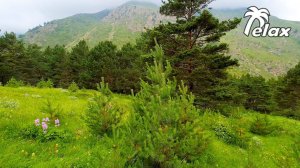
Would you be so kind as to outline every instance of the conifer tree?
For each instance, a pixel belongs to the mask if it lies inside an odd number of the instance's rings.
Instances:
[[[18,79],[18,80],[22,80],[27,82],[31,82],[30,78],[29,78],[33,73],[34,67],[32,67],[32,61],[28,55],[26,55],[24,43],[17,39],[16,34],[12,33],[5,33],[4,36],[0,36],[0,76],[0,82],[5,83],[12,77],[14,77]]]
[[[88,62],[89,48],[86,42],[87,41],[81,40],[76,46],[72,48],[72,50],[70,54],[70,64],[72,79],[73,80],[81,87],[86,87],[87,85],[87,80],[89,79],[88,68]]]
[[[300,118],[300,105],[299,107],[300,99],[300,63],[297,64],[294,68],[288,71],[288,72],[283,78],[279,79],[277,86],[277,91],[275,97],[275,99],[278,105],[279,109],[281,115],[285,115],[289,117]]]
[[[194,96],[188,92],[188,89],[183,83],[178,87],[176,80],[170,80],[169,77],[172,71],[170,63],[166,62],[165,64],[163,51],[160,47],[156,46],[156,50],[152,52],[154,59],[154,64],[147,67],[147,82],[142,80],[141,89],[134,98],[134,113],[130,116],[129,123],[125,130],[125,139],[123,143],[130,144],[133,149],[129,155],[127,163],[127,166],[146,167],[188,167],[186,166],[197,167],[201,166],[197,161],[205,150],[207,145],[207,140],[200,126],[199,111],[193,106]]]
[[[237,65],[237,60],[233,60],[230,56],[225,55],[228,50],[228,45],[219,42],[221,37],[225,35],[225,33],[235,28],[240,23],[240,19],[236,19],[225,21],[220,21],[211,14],[206,8],[213,0],[168,0],[163,2],[163,4],[160,10],[161,14],[176,17],[176,22],[172,23],[162,24],[142,34],[142,38],[137,41],[140,48],[146,51],[148,51],[155,46],[154,37],[162,46],[168,59],[170,60],[175,72],[174,73],[178,80],[183,80],[188,84],[189,88],[197,97],[197,103],[202,107],[214,107],[223,101],[223,97],[219,94],[227,91],[223,87],[227,85],[227,75],[226,68]]]
[[[268,113],[272,111],[272,106],[274,105],[272,97],[272,92],[270,86],[266,80],[262,77],[261,76],[255,77],[253,77],[248,74],[246,75],[241,77],[239,81],[238,88],[239,86],[239,92],[244,95],[245,100],[243,104],[246,109],[250,109],[261,112],[266,113]]]
[[[88,71],[90,80],[89,81],[88,87],[91,88],[95,88],[97,83],[99,83],[102,77],[104,77],[107,83],[112,84],[113,82],[113,74],[116,67],[115,61],[117,53],[117,47],[113,43],[109,41],[104,41],[106,42],[101,42],[90,51],[88,59]]]

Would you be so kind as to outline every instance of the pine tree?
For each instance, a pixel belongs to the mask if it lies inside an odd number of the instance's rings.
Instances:
[[[168,59],[170,60],[175,72],[174,73],[177,79],[186,81],[189,88],[197,97],[197,103],[202,107],[215,107],[225,100],[219,93],[227,90],[223,89],[227,84],[227,74],[226,69],[229,67],[238,65],[237,60],[232,60],[230,56],[226,56],[225,54],[228,50],[228,45],[219,42],[221,37],[225,35],[225,33],[235,28],[239,24],[241,20],[237,19],[225,21],[220,21],[214,17],[206,8],[212,0],[165,0],[160,10],[161,14],[172,16],[177,18],[175,23],[162,24],[142,34],[142,38],[137,41],[139,47],[145,51],[148,51],[155,46],[154,37],[162,46]]]
[[[26,76],[26,78],[31,84],[35,84],[43,78],[45,78],[48,70],[47,67],[47,62],[45,62],[44,56],[41,47],[38,46],[34,44],[33,45],[29,44],[26,48],[25,50],[29,63],[25,66],[30,69],[31,69],[31,73]]]
[[[116,67],[115,74],[114,91],[120,93],[131,93],[131,90],[135,91],[133,92],[138,92],[140,87],[140,80],[144,74],[145,68],[144,69],[145,66],[142,59],[140,50],[139,50],[134,46],[130,44],[126,44],[119,50],[117,54],[116,63],[118,66]]]
[[[51,59],[53,75],[51,76],[53,79],[56,86],[66,88],[71,84],[72,80],[70,63],[70,59],[69,54],[66,50],[64,46],[62,46],[56,45],[52,50],[52,61]]]
[[[22,80],[28,82],[32,82],[29,77],[33,74],[34,67],[32,67],[32,61],[28,55],[26,55],[24,43],[17,39],[16,34],[12,33],[5,33],[4,36],[0,37],[0,78],[0,82],[5,83],[12,77],[14,77],[18,79],[18,80]]]
[[[70,63],[72,79],[73,80],[81,87],[87,87],[87,82],[89,79],[88,68],[88,64],[89,48],[86,42],[87,41],[81,40],[76,46],[72,48],[72,50],[70,54]]]
[[[270,113],[274,104],[272,97],[272,91],[270,86],[266,80],[262,77],[261,76],[255,77],[251,76],[248,74],[240,78],[238,86],[239,90],[239,92],[243,94],[245,100],[243,104],[246,109],[250,109],[261,112],[266,113]]]
[[[142,80],[141,89],[134,98],[134,112],[129,119],[129,123],[125,129],[125,139],[123,143],[130,144],[133,149],[129,155],[127,163],[127,166],[140,167],[185,167],[189,166],[194,167],[198,167],[201,165],[197,165],[197,161],[205,150],[207,145],[207,141],[199,125],[199,111],[193,106],[194,96],[188,92],[188,88],[182,84],[178,87],[176,80],[168,80],[172,70],[170,63],[166,62],[165,64],[163,51],[160,47],[156,46],[156,50],[152,52],[154,59],[154,64],[147,67],[147,82]]]
[[[281,115],[285,115],[289,117],[300,118],[300,105],[299,107],[300,99],[300,63],[293,68],[293,69],[289,70],[287,74],[282,78],[278,80],[277,89],[277,91],[275,97],[277,103],[279,108],[279,112]]]
[[[105,42],[101,42],[90,51],[88,59],[88,70],[90,79],[89,82],[88,87],[91,88],[95,88],[96,84],[100,82],[102,77],[104,77],[107,83],[112,84],[113,82],[113,76],[114,71],[112,71],[116,69],[115,59],[117,54],[117,48],[112,42],[106,41]]]

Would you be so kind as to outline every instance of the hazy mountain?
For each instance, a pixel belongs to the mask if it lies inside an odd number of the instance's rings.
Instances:
[[[82,39],[86,39],[91,46],[96,45],[99,41],[110,40],[120,46],[128,42],[135,42],[135,38],[146,28],[152,27],[158,24],[162,21],[173,20],[172,18],[160,15],[158,6],[150,3],[132,1],[112,10],[106,10],[93,14],[79,14],[63,19],[51,21],[43,26],[36,27],[22,36],[23,40],[28,43],[35,43],[44,46],[60,44],[64,45],[68,48],[73,46]],[[230,53],[235,58],[239,59],[241,66],[231,72],[239,75],[246,72],[253,74],[260,74],[266,77],[278,76],[284,73],[295,65],[300,59],[300,22],[286,21],[275,17],[271,17],[271,22],[272,27],[292,27],[292,33],[290,38],[260,38],[246,37],[243,32],[246,22],[245,18],[238,28],[229,33],[222,40],[230,44]],[[236,17],[242,17],[247,9],[224,9],[222,10],[211,10],[220,20]]]
[[[82,39],[86,39],[91,46],[96,45],[99,41],[108,40],[114,41],[118,45],[120,46],[128,42],[134,42],[139,33],[144,30],[145,27],[148,28],[152,27],[160,23],[160,21],[166,21],[172,18],[160,15],[158,11],[159,7],[151,3],[131,1],[125,4],[124,4],[119,7],[112,10],[106,10],[93,14],[79,14],[64,19],[56,20],[44,24],[44,26],[39,26],[29,31],[22,36],[25,42],[30,43],[35,43],[42,46],[53,46],[57,44],[66,45],[68,48],[73,46]]]

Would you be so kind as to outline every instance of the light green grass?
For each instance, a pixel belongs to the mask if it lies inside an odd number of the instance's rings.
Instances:
[[[60,89],[41,89],[25,87],[17,88],[0,87],[0,167],[105,167],[110,167],[113,163],[118,167],[113,158],[118,157],[108,143],[106,145],[103,140],[93,137],[89,132],[84,120],[87,107],[89,100],[99,92],[87,90],[82,90],[76,93],[70,93],[66,90]],[[295,167],[300,166],[292,155],[293,147],[296,139],[300,140],[300,122],[295,120],[274,116],[269,117],[272,123],[280,127],[280,131],[275,135],[261,136],[255,135],[249,132],[250,125],[259,114],[242,110],[238,110],[237,115],[227,118],[219,114],[211,112],[207,112],[202,115],[202,124],[200,125],[210,137],[210,143],[208,149],[201,158],[203,162],[203,167],[230,167],[234,168],[245,167]],[[47,100],[51,101],[53,104],[60,105],[63,110],[61,118],[61,128],[65,129],[71,132],[73,136],[72,140],[68,142],[59,141],[41,142],[20,137],[19,132],[22,128],[33,123],[36,118],[48,117],[40,111]],[[226,125],[239,127],[245,131],[245,134],[249,136],[254,145],[246,149],[241,148],[237,146],[227,144],[217,138],[212,128],[215,124],[219,123]],[[133,110],[132,102],[129,96],[121,95],[115,95],[113,101],[125,111],[123,123]],[[94,163],[99,166],[92,165]]]

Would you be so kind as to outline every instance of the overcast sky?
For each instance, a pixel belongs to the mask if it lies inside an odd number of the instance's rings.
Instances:
[[[15,32],[19,34],[24,33],[29,29],[54,19],[58,19],[73,15],[79,13],[93,13],[98,12],[104,9],[113,8],[122,4],[129,0],[0,0],[0,28],[2,32],[7,31],[11,31]],[[298,9],[300,6],[300,0],[217,0],[211,4],[212,7],[217,8],[232,8],[247,7],[255,5],[260,8],[264,7],[269,9],[272,15],[276,16],[283,19],[291,20],[300,21],[300,10]],[[143,0],[159,4],[160,4],[161,0]]]

